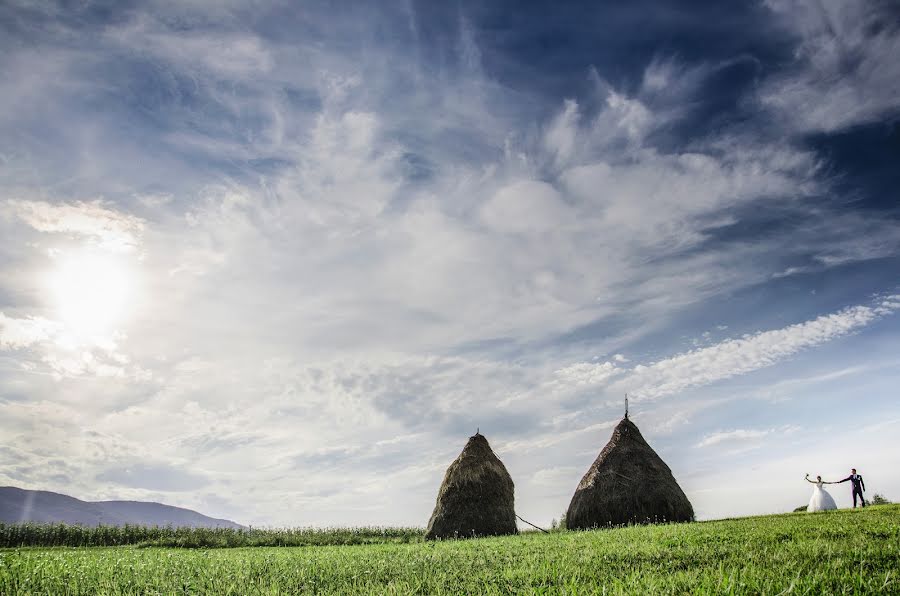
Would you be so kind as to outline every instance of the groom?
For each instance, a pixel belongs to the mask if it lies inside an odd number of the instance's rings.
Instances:
[[[862,476],[857,474],[857,471],[854,467],[851,471],[851,475],[844,479],[837,482],[837,483],[841,483],[849,481],[852,483],[852,487],[853,505],[855,509],[857,506],[857,497],[858,495],[862,507],[866,507],[866,503],[862,493],[865,491],[865,485]]]

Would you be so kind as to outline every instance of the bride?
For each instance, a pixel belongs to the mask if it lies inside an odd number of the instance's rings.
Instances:
[[[821,476],[816,476],[816,481],[810,480],[808,473],[804,480],[815,485],[807,509],[808,512],[817,512],[837,509],[836,503],[831,495],[827,491],[822,488],[823,484],[832,484],[832,482],[823,482]]]

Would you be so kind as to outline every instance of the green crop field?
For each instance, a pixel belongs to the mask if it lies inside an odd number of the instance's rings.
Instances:
[[[37,546],[46,547],[64,546],[75,547],[136,545],[141,547],[158,546],[193,548],[228,548],[252,546],[327,546],[421,542],[425,532],[421,528],[387,527],[334,528],[237,529],[225,528],[152,527],[130,525],[89,527],[60,524],[0,524],[0,548]]]
[[[0,594],[157,594],[404,593],[492,594],[673,593],[745,594],[900,593],[900,505],[886,505],[859,511],[848,510],[815,514],[791,514],[676,525],[633,527],[586,532],[532,533],[516,536],[459,541],[396,543],[396,537],[385,537],[393,543],[333,546],[208,548],[169,548],[152,546],[16,548],[0,549]]]

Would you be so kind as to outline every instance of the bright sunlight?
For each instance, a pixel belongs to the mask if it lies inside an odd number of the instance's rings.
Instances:
[[[58,267],[50,274],[49,285],[59,320],[74,339],[81,341],[108,339],[127,316],[129,302],[133,295],[134,276],[127,263],[120,257],[88,250],[61,255],[58,259]]]

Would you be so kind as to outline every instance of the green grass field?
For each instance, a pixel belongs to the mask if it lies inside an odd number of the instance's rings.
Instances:
[[[21,548],[0,550],[0,594],[164,594],[403,593],[492,594],[674,593],[745,594],[900,593],[900,505],[887,505],[859,511],[848,510],[816,514],[791,514],[676,525],[624,528],[589,532],[531,533],[511,537],[429,543],[202,549],[143,547]]]

